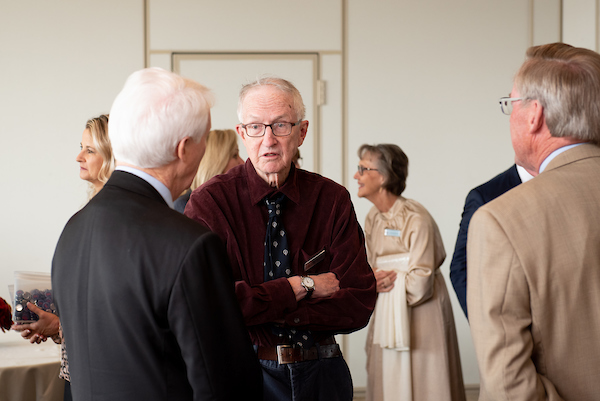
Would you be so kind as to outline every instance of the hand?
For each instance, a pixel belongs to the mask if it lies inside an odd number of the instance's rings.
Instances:
[[[33,323],[21,324],[15,324],[11,326],[11,330],[20,331],[23,338],[30,340],[31,343],[39,343],[47,340],[47,338],[58,334],[60,322],[59,317],[51,313],[44,311],[36,306],[35,304],[28,302],[27,306],[29,310],[35,313],[39,316],[39,320]]]
[[[394,283],[397,277],[397,273],[393,271],[389,271],[374,269],[374,274],[376,279],[377,285],[377,292],[387,292],[391,291],[394,287]]]
[[[339,281],[334,273],[327,273],[316,275],[309,276],[314,280],[315,284],[315,289],[312,295],[312,298],[323,298],[328,297],[332,295],[340,289],[339,285]]]
[[[340,289],[339,285],[339,281],[334,273],[329,272],[322,274],[309,276],[315,281],[315,289],[311,297],[314,298],[324,298],[332,295]],[[307,293],[306,289],[301,284],[301,276],[295,276],[287,278],[294,292],[297,302],[305,298]]]

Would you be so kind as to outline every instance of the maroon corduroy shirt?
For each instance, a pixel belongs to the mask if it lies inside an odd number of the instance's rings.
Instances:
[[[217,233],[225,243],[233,271],[237,297],[253,343],[262,346],[275,346],[278,338],[272,333],[271,322],[284,320],[286,326],[312,330],[316,342],[332,334],[352,332],[366,326],[376,302],[376,281],[367,260],[363,233],[358,223],[350,197],[345,188],[322,176],[292,167],[286,181],[278,190],[288,197],[282,212],[283,223],[286,230],[292,261],[292,275],[313,275],[330,271],[336,274],[340,282],[340,289],[332,297],[304,299],[297,302],[291,286],[286,278],[263,282],[264,243],[268,216],[263,199],[277,192],[258,176],[249,158],[245,165],[237,166],[224,175],[215,177],[192,193],[184,213]],[[326,257],[306,274],[303,269],[305,262],[322,249],[327,251]]]

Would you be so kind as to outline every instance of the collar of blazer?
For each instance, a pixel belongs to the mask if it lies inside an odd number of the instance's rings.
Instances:
[[[131,173],[124,171],[115,170],[105,185],[105,187],[115,186],[125,190],[133,192],[160,202],[168,206],[164,199],[160,194],[153,186],[143,179]]]
[[[600,147],[593,144],[588,143],[584,143],[568,150],[560,154],[555,157],[548,165],[544,170],[544,172],[584,159],[589,158],[600,157]]]

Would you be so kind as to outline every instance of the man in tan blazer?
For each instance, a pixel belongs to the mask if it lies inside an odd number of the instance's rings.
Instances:
[[[471,221],[467,247],[469,271],[467,289],[467,299],[471,328],[480,369],[481,383],[480,400],[600,400],[600,146],[600,59],[600,55],[592,51],[558,43],[530,48],[527,59],[517,74],[510,97],[501,99],[502,111],[510,115],[510,130],[517,163],[539,174],[536,178],[511,190],[478,210]]]

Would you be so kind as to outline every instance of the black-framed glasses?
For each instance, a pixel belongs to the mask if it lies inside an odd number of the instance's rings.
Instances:
[[[380,171],[377,169],[373,168],[369,168],[359,165],[357,166],[359,175],[362,176],[365,170],[366,171]]]
[[[265,135],[267,127],[271,127],[272,132],[274,136],[281,137],[287,136],[291,134],[293,127],[299,124],[303,120],[299,120],[299,121],[295,123],[283,122],[278,122],[270,124],[253,123],[249,124],[241,124],[241,126],[249,137],[261,137]]]
[[[525,99],[523,98],[500,97],[499,102],[501,107],[501,111],[506,115],[510,115],[512,112],[513,107],[512,103],[518,101]]]

